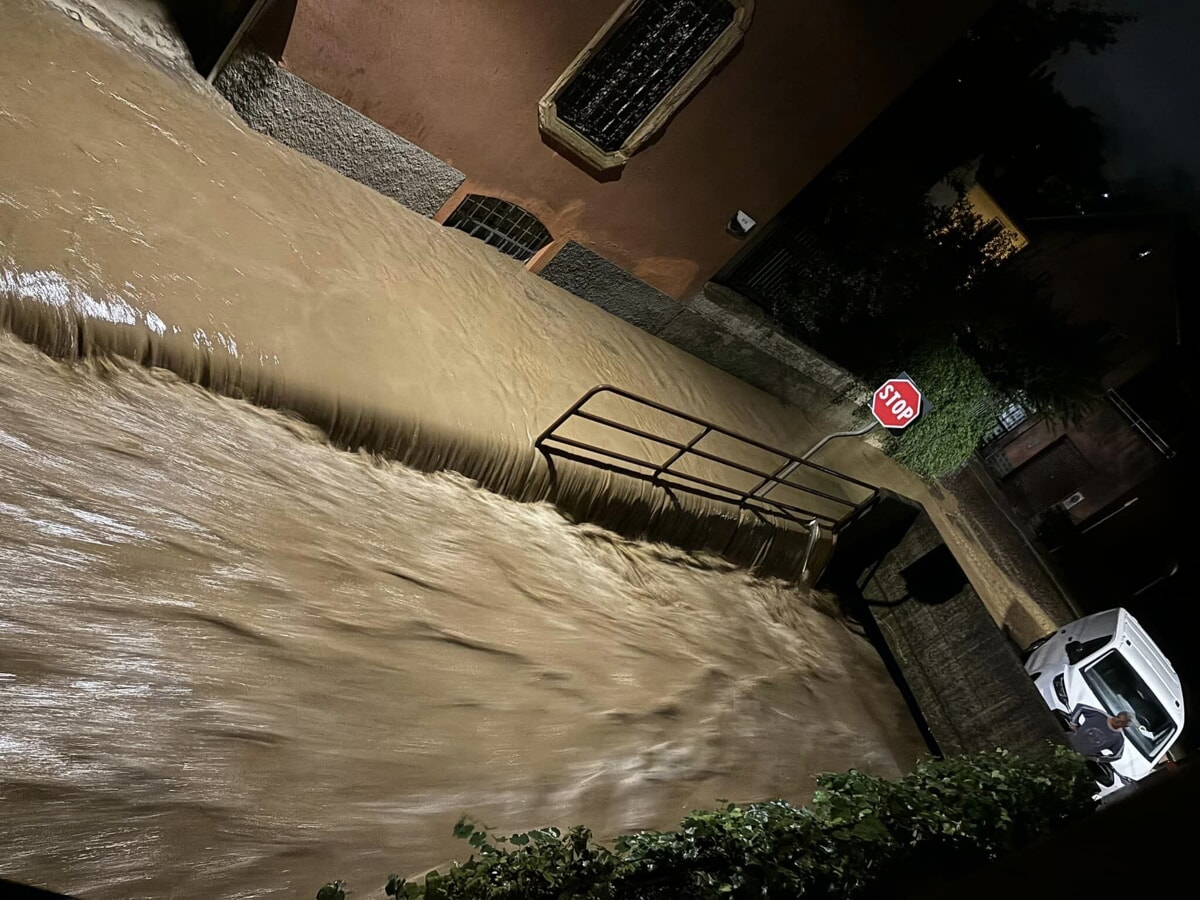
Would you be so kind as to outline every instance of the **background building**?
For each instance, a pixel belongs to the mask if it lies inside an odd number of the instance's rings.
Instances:
[[[725,228],[740,209],[758,221],[767,221],[921,73],[989,4],[984,0],[855,0],[835,5],[773,0],[568,0],[549,4],[532,0],[407,0],[297,0],[281,58],[287,70],[464,173],[465,180],[436,214],[447,221],[470,194],[515,204],[545,226],[533,267],[545,267],[567,247],[575,278],[581,261],[594,253],[677,301],[688,300],[740,248],[739,239]],[[616,138],[653,116],[652,128],[626,163],[599,169],[539,122],[539,103],[565,74],[568,89],[554,98],[564,119],[570,102],[580,129],[609,129]],[[701,68],[683,94],[671,93],[689,75],[690,63]]]
[[[1046,518],[1084,528],[1178,456],[1186,430],[1186,405],[1180,367],[1183,337],[1180,306],[1189,288],[1194,239],[1183,224],[1169,216],[1084,216],[1025,223],[1034,240],[1023,261],[1045,273],[1050,280],[1055,304],[1077,321],[1102,324],[1110,364],[1102,384],[1106,400],[1079,423],[1058,423],[1015,404],[1000,415],[995,431],[985,441],[980,454],[1013,503],[1038,528]]]

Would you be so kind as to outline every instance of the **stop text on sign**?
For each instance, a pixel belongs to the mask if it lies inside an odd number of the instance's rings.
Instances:
[[[916,385],[907,377],[890,379],[878,388],[872,397],[871,412],[879,423],[890,430],[902,430],[916,420],[922,412],[923,397]]]
[[[892,414],[897,422],[905,423],[915,418],[917,409],[890,383],[883,386],[880,390],[879,398],[884,408]]]

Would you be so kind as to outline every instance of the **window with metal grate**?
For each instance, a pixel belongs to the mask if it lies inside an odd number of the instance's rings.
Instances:
[[[996,415],[996,423],[993,429],[980,440],[980,448],[985,447],[1013,431],[1028,419],[1032,410],[1017,402],[1012,402]]]
[[[538,251],[551,242],[552,236],[546,228],[535,216],[518,206],[498,198],[471,194],[464,199],[445,222],[445,226],[455,228],[477,238],[520,261],[527,261]]]
[[[607,40],[576,73],[557,98],[558,117],[604,151],[617,151],[733,21],[736,7],[728,0],[644,0],[616,27]]]
[[[756,0],[623,0],[611,17],[557,79],[538,103],[539,130],[574,161],[599,171],[625,165],[664,126],[736,47],[750,26]]]

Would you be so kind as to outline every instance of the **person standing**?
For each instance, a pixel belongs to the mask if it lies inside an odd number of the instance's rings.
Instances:
[[[1123,731],[1133,723],[1132,713],[1122,711],[1111,717],[1104,711],[1079,704],[1070,716],[1069,746],[1086,757],[1111,760],[1120,758],[1126,740]]]

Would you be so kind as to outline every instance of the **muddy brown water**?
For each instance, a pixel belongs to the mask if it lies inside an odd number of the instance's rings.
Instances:
[[[804,540],[789,545],[748,512],[724,507],[694,530],[660,490],[565,468],[552,488],[544,460],[531,450],[534,437],[591,387],[609,383],[798,454],[829,431],[821,404],[794,408],[529,273],[485,244],[426,219],[247,128],[212,90],[150,65],[128,47],[115,46],[33,0],[0,0],[0,251],[0,323],[57,354],[106,350],[164,367],[223,392],[297,411],[350,447],[364,446],[424,468],[452,468],[519,499],[553,499],[582,517],[594,518],[595,500],[627,517],[629,534],[650,523],[665,526],[658,537],[720,548],[736,544],[743,559],[791,554]],[[584,422],[571,436],[649,460],[666,461],[670,449]],[[692,474],[749,488],[761,479],[749,473],[721,471],[693,456],[680,465]],[[643,411],[628,418],[622,420],[684,442],[696,432]],[[768,472],[781,462],[741,448],[740,461]],[[866,494],[822,481],[820,488],[858,503]],[[847,508],[808,496],[808,508],[842,515]],[[712,505],[680,493],[688,509]]]
[[[374,889],[390,871],[416,872],[453,858],[452,824],[464,812],[502,831],[582,821],[603,835],[672,823],[689,809],[722,799],[806,798],[815,772],[854,766],[894,776],[910,766],[922,747],[901,699],[871,647],[846,629],[825,601],[780,581],[760,580],[717,560],[624,539],[592,526],[571,524],[549,505],[515,503],[453,475],[432,475],[331,448],[312,427],[127,363],[62,363],[5,335],[0,346],[0,872],[90,897],[297,895],[334,876]]]
[[[872,649],[843,626],[828,598],[697,555],[569,522],[552,505],[509,500],[459,475],[427,473],[332,447],[315,426],[191,384],[302,411],[346,445],[365,444],[428,468],[456,468],[515,496],[544,494],[530,438],[588,387],[611,381],[775,443],[804,448],[821,433],[817,417],[788,407],[497,258],[488,248],[440,228],[240,127],[212,96],[29,0],[0,0],[0,321],[55,354],[91,357],[64,363],[0,330],[0,875],[94,898],[304,896],[338,876],[371,893],[391,871],[409,874],[444,864],[461,851],[450,829],[464,812],[501,831],[584,822],[601,835],[671,824],[689,809],[726,799],[807,798],[815,772],[856,766],[892,776],[908,769],[923,747],[898,693]],[[593,508],[623,497],[621,484],[574,475]],[[106,358],[108,351],[175,371]]]

